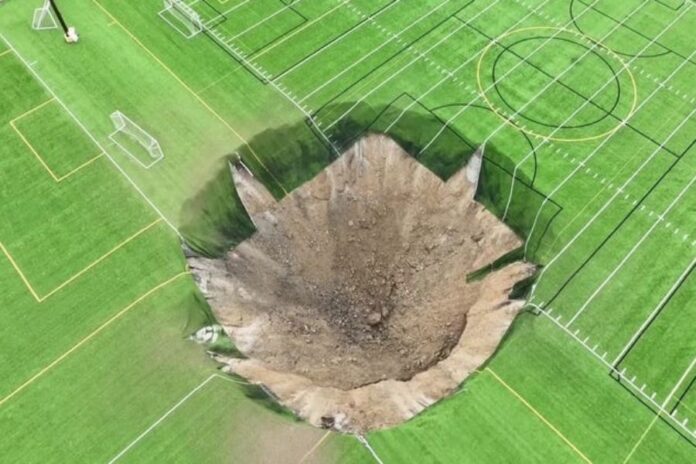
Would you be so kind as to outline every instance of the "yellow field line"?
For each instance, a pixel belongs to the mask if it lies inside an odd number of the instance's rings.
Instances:
[[[10,53],[11,53],[11,51],[13,50],[10,49],[6,50],[2,52],[0,52],[0,57],[4,56]]]
[[[658,413],[640,437],[624,460],[622,464],[626,464],[631,458],[647,435],[659,418],[660,414]]]
[[[215,80],[209,84],[205,86],[195,93],[199,96],[218,84],[224,80],[229,78],[230,76],[234,74],[235,70],[234,70],[224,74],[223,76]]]
[[[298,462],[298,464],[303,464],[306,460],[308,458],[314,453],[329,436],[332,433],[329,429],[302,458]]]
[[[230,125],[228,121],[224,118],[216,111],[199,95],[187,84],[165,63],[153,52],[148,48],[97,0],[93,0],[94,3],[134,41],[139,46],[177,81],[185,89],[196,99],[214,116],[220,121],[244,143],[248,146],[250,151],[256,160],[268,173],[285,194],[289,193],[263,162],[245,138]]]
[[[91,158],[82,164],[57,179],[57,182],[60,182],[65,179],[71,176],[80,170],[87,166],[91,164],[95,161],[105,155],[104,154],[103,152],[102,152]]]
[[[11,120],[10,123],[11,124],[25,117],[42,108],[55,100],[55,97],[51,97],[51,98],[36,106],[28,110],[16,117]]]
[[[19,275],[25,285],[38,303],[41,303],[54,294],[68,285],[121,248],[163,220],[159,218],[141,229],[123,241],[106,253],[98,258],[45,295],[40,297],[33,287],[7,249],[0,242],[0,248],[7,257],[11,265]]]
[[[64,353],[42,369],[6,396],[0,400],[0,406],[1,406],[26,388],[86,343],[115,321],[141,302],[157,291],[168,285],[180,277],[190,273],[186,271],[180,273],[157,285],[139,297],[106,321]]]
[[[59,182],[59,178],[55,174],[24,135],[15,125],[15,121],[11,121],[10,125],[15,132],[34,155],[39,162],[46,171],[50,174],[54,181]]]
[[[576,453],[586,462],[591,464],[591,461],[567,438],[550,422],[538,411],[515,390],[509,385],[490,368],[486,367],[485,371],[490,373],[497,381],[509,391],[531,411],[548,427],[556,434]]]
[[[41,302],[41,298],[36,293],[26,277],[11,255],[1,242],[0,244],[0,249],[7,258],[14,269],[17,272],[21,279],[32,295],[38,302]]]
[[[19,129],[16,125],[16,122],[42,108],[55,100],[55,97],[52,98],[36,106],[11,120],[10,125],[15,132],[34,155],[42,166],[57,183],[69,177],[90,164],[104,155],[104,153],[100,153],[85,162],[76,168],[59,177],[50,167],[26,137]]]

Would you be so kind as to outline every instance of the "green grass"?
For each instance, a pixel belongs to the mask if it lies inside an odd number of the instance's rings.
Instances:
[[[101,152],[94,144],[55,101],[51,101],[46,105],[27,115],[15,121],[14,126],[19,133],[20,137],[24,137],[30,146],[46,165],[47,169],[59,178],[66,176],[81,165],[97,156]],[[52,134],[48,138],[46,134]]]
[[[231,456],[245,456],[249,462],[297,462],[327,433],[292,419],[280,421],[266,408],[248,400],[230,380],[216,374],[203,387],[176,409],[156,428],[146,435],[130,450],[124,454],[123,462],[207,462],[211,463],[224,462]],[[350,437],[338,437],[319,449],[307,462],[334,462],[339,459],[348,462],[370,462],[371,458],[363,448],[352,446]],[[200,430],[201,425],[206,425],[207,435],[205,440],[190,441]],[[294,442],[286,449],[275,445],[282,439]]]
[[[458,393],[400,427],[367,435],[383,462],[584,462],[693,462],[696,450],[675,421],[664,420],[609,375],[607,367],[569,335],[573,333],[612,361],[693,260],[693,189],[685,189],[693,175],[696,117],[681,125],[692,109],[694,64],[683,59],[694,51],[692,11],[670,25],[691,3],[674,0],[648,1],[638,14],[631,14],[643,1],[564,1],[438,2],[305,0],[201,1],[193,5],[234,48],[201,35],[188,40],[157,16],[162,2],[124,2],[117,0],[65,0],[60,6],[81,34],[80,44],[66,47],[57,31],[31,31],[32,2],[6,1],[0,8],[0,31],[37,74],[33,75],[14,51],[0,56],[0,218],[0,243],[10,256],[0,252],[0,454],[8,462],[107,462],[213,374],[216,366],[184,336],[205,320],[205,307],[186,275],[158,287],[185,269],[177,236],[160,214],[201,250],[215,255],[254,230],[237,203],[231,201],[225,162],[235,151],[278,198],[307,180],[333,159],[333,151],[305,119],[308,111],[338,148],[365,130],[388,131],[429,168],[446,179],[485,141],[487,178],[478,197],[499,215],[505,212],[512,171],[519,165],[507,219],[522,234],[528,233],[545,195],[551,195],[530,238],[530,255],[545,267],[533,297],[561,320],[523,315],[495,358]],[[278,415],[246,395],[243,388],[215,376],[124,455],[129,462],[254,462],[269,456],[296,462],[324,433]],[[696,422],[695,371],[677,385],[696,353],[692,338],[694,296],[692,279],[688,277],[619,366],[660,403],[678,386],[666,406],[678,408],[677,421]],[[110,114],[118,109],[158,139],[165,158],[147,171],[112,145]],[[332,433],[306,462],[371,462],[372,458],[356,439]],[[479,66],[478,53],[507,30],[538,27],[569,28],[547,46],[535,51],[556,29],[535,29],[514,33],[491,45]],[[103,151],[107,154],[57,182],[10,125],[14,124],[59,179]],[[634,96],[638,110],[624,127],[607,139],[591,138],[610,130],[632,111]],[[631,251],[683,189],[684,195],[635,251]],[[580,59],[589,46],[582,33],[616,51],[598,48],[586,59]],[[19,116],[52,98],[40,77],[59,99],[24,117]],[[479,78],[484,89],[501,80],[485,93],[499,115],[480,97]],[[565,331],[561,329],[591,297],[591,301]],[[254,454],[258,442],[277,454]],[[589,98],[593,102],[557,130]],[[504,124],[500,114],[515,115],[513,124]],[[557,77],[576,61],[576,71]],[[233,9],[223,22],[215,15]],[[601,88],[613,72],[613,85]],[[544,87],[542,96],[524,107]]]

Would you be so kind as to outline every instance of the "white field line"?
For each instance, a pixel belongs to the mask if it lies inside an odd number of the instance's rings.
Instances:
[[[25,66],[42,85],[71,117],[80,128],[88,137],[102,152],[146,202],[169,227],[183,240],[183,237],[174,225],[161,211],[136,183],[121,167],[85,126],[57,95],[41,76],[37,72],[14,47],[4,35],[0,32],[0,37],[22,62]]]
[[[248,385],[250,384],[247,382],[241,382],[215,373],[212,374],[197,386],[194,388],[161,416],[152,424],[132,441],[116,455],[108,461],[108,464],[112,464],[116,462],[143,439],[147,435],[157,427],[195,394],[208,384],[212,379],[217,378],[237,384]]]
[[[460,109],[451,117],[446,122],[430,140],[419,152],[419,154],[427,150],[444,131],[448,128],[450,123],[456,119],[474,103],[482,99],[485,94],[524,63],[565,30],[560,28],[546,39],[525,57],[511,68],[485,89],[471,101]],[[593,52],[594,48],[598,46],[598,43],[591,43],[592,46],[582,55],[562,72],[556,76],[511,116],[499,115],[510,121],[511,121],[520,113],[544,94],[548,89],[562,78],[566,73],[570,72],[581,59]],[[493,132],[489,134],[483,142],[483,144],[487,143],[494,135],[507,126],[508,122],[504,120]],[[602,91],[604,87],[613,81],[613,77],[610,81],[592,96],[586,100],[582,107],[590,103],[592,99]],[[644,3],[639,5],[631,14],[634,14],[651,0],[645,0]],[[597,0],[576,17],[575,20],[587,12],[593,4],[597,4]],[[572,23],[574,19],[571,19],[563,26],[564,28]],[[615,31],[611,30],[605,37],[607,37]],[[420,99],[427,95],[430,91],[418,98]],[[399,118],[407,111],[403,110]],[[539,10],[534,9],[532,13],[536,13]],[[497,38],[492,41],[498,43]],[[415,104],[414,100],[411,105]]]
[[[267,16],[230,38],[230,40],[234,40],[244,35],[248,32],[254,29],[263,24],[277,15],[289,10],[291,7],[296,5],[303,0],[292,0],[291,2],[285,5],[285,6],[274,13]]]
[[[235,46],[230,38],[226,37],[217,31],[212,29],[207,29],[210,34],[224,47],[232,53],[241,61],[264,77],[272,87],[287,99],[297,108],[301,111],[318,132],[330,145],[336,154],[339,155],[339,151],[333,142],[321,128],[321,123],[318,123],[311,115],[310,109],[301,101],[298,101],[294,94],[283,85],[272,80],[272,75],[265,70],[259,65],[246,58],[246,54]],[[472,18],[473,19],[498,3],[501,0],[497,0],[491,4]],[[415,61],[423,56],[434,47],[423,53],[419,53]],[[453,33],[441,40],[445,40]],[[462,24],[458,29],[464,26]],[[407,67],[414,62],[411,62]]]
[[[664,88],[669,91],[674,95],[679,98],[685,101],[693,104],[696,103],[696,97],[695,97],[680,89],[675,87],[674,85],[670,85]],[[655,76],[649,72],[644,70],[641,66],[635,64],[631,66],[637,71],[635,72],[640,75],[651,80],[656,83],[659,83],[660,81],[659,77]]]
[[[642,324],[635,332],[630,339],[624,346],[621,351],[612,362],[612,365],[616,366],[619,361],[623,358],[630,349],[634,342],[638,339],[645,328],[653,321],[657,314],[687,277],[696,263],[696,258],[694,258],[678,278],[673,285],[656,306]]]
[[[401,29],[398,33],[391,33],[373,20],[372,22],[381,30],[384,30],[390,37],[387,41],[383,42],[379,47],[373,49],[368,53],[364,55],[358,60],[352,63],[340,72],[317,87],[303,97],[300,101],[303,102],[321,90],[354,67],[380,50],[392,42],[392,40],[396,40],[396,43],[405,45],[409,48],[411,47],[399,37],[421,21],[425,19],[452,0],[446,0],[430,10],[424,15],[420,17],[405,28]],[[366,15],[353,6],[350,5],[354,11],[356,11],[364,16]],[[414,53],[418,53],[415,49]]]
[[[533,295],[538,284],[548,270],[571,245],[584,233],[603,211],[607,209],[616,198],[624,192],[626,188],[650,161],[659,153],[662,148],[676,133],[674,130],[669,136],[667,140],[660,145],[643,163],[616,191],[612,196],[576,234],[544,267],[539,275],[537,282],[533,285],[531,294]],[[541,212],[548,199],[554,194],[580,170],[610,139],[606,138],[567,176],[550,192],[540,206],[535,217],[529,236],[531,238]],[[644,99],[634,113],[635,114],[657,94],[664,86],[657,86],[648,97]],[[671,79],[690,61],[685,59],[663,82],[663,85]],[[678,130],[688,121],[684,119],[677,129]],[[696,50],[691,54],[696,57]],[[525,250],[529,240],[525,246]]]
[[[356,439],[362,443],[364,447],[368,450],[374,459],[378,464],[384,464],[384,463],[380,458],[375,451],[371,446],[368,441],[364,436],[360,435],[355,435]]]
[[[252,62],[246,58],[246,53],[239,49],[227,38],[222,34],[212,29],[206,29],[215,40],[229,51],[247,66],[257,72],[267,80],[268,84],[284,97],[306,117],[308,122],[312,125],[324,140],[329,144],[336,155],[340,155],[340,152],[334,143],[321,129],[315,120],[311,115],[309,108],[298,102],[296,98],[284,85],[274,82],[271,78],[270,74],[258,65]]]
[[[620,189],[615,183],[617,178],[624,174],[623,168],[612,174],[612,177],[604,177],[598,170],[594,171],[589,167],[585,166],[580,172],[589,180],[594,182],[597,189],[594,195],[558,232],[561,233],[568,229],[584,214],[586,209],[605,191],[609,193]],[[673,235],[680,239],[674,241],[682,246],[686,247],[690,250],[696,247],[696,240],[693,239],[691,233],[687,232],[677,227],[672,229],[673,222],[668,221],[663,223],[664,229],[670,229]],[[637,195],[620,192],[621,194],[617,199],[633,206],[637,206],[640,199]],[[577,159],[573,158],[569,153],[557,148],[553,154],[558,155],[563,154],[558,158],[562,160],[567,160],[570,165],[577,165]],[[647,208],[642,203],[635,211],[638,213],[644,214],[648,217],[660,216],[654,209]],[[557,236],[549,246],[550,250],[558,242],[559,238]],[[570,155],[571,159],[567,159]]]
[[[463,22],[454,29],[426,50],[422,52],[417,52],[416,57],[397,70],[377,85],[351,105],[351,107],[343,113],[335,120],[330,123],[326,128],[329,129],[339,122],[342,118],[348,114],[356,107],[368,97],[381,88],[402,72],[427,55],[431,51],[446,41],[460,30],[465,27],[465,23]],[[480,16],[498,4],[502,0],[495,0],[487,5],[486,7],[467,21],[472,21]],[[448,71],[449,76],[454,74]],[[461,64],[458,68],[462,68]],[[481,52],[486,48],[484,47]]]
[[[369,24],[375,22],[374,18],[386,12],[391,8],[399,4],[400,0],[396,0],[377,13],[370,16],[363,14],[361,15],[365,21],[347,33],[344,34],[326,47],[315,53],[313,53],[301,60],[295,63],[288,69],[284,71],[283,77],[285,77],[298,69],[303,65],[320,55],[364,26]],[[300,102],[304,101],[308,97],[303,97]],[[338,6],[340,6],[349,2],[345,2]],[[350,11],[354,11],[352,7]],[[257,55],[254,59],[258,59]],[[350,3],[348,6],[351,7]]]
[[[587,299],[568,322],[567,326],[573,323],[583,312],[587,307],[607,285],[621,269],[631,257],[652,233],[658,225],[665,220],[665,217],[686,193],[696,181],[695,175],[684,187],[679,193],[660,214],[650,227],[640,238],[623,258],[595,290]],[[686,119],[683,120],[677,127],[677,131],[696,113],[696,108],[694,108]],[[657,149],[659,150],[670,139],[668,139]],[[676,133],[673,132],[670,138]]]
[[[663,403],[662,406],[663,409],[666,408],[669,402],[687,377],[693,368],[696,364],[696,358],[694,358],[681,377],[675,385]]]
[[[486,46],[472,57],[454,69],[452,73],[442,78],[402,110],[396,118],[386,127],[385,132],[388,132],[406,113],[410,109],[418,102],[435,90],[449,79],[453,78],[453,74],[459,71],[462,67],[476,59],[479,55],[485,51]],[[525,20],[539,12],[540,9],[548,3],[547,0],[538,5],[519,20],[511,27],[501,34],[506,34],[512,31]],[[427,145],[429,145],[447,126],[446,124]],[[523,2],[519,4],[527,8],[530,6]],[[475,95],[475,91],[469,86],[466,87]],[[532,51],[528,57],[535,53],[539,48]],[[497,38],[494,38],[492,42],[497,43]],[[502,80],[509,72],[501,77]],[[520,63],[512,68],[515,69]],[[422,152],[426,149],[424,148],[419,152]]]
[[[342,0],[340,3],[317,17],[304,24],[299,28],[285,35],[280,39],[268,47],[263,50],[254,57],[257,59],[284,42],[298,33],[304,30],[308,27],[320,21],[324,18],[338,9],[351,1],[352,0]]]
[[[187,394],[138,436],[117,454],[107,462],[108,464],[112,464],[116,462],[130,450],[147,435],[172,414],[191,397],[211,381],[216,375],[212,374]]]
[[[501,115],[505,120],[492,132],[485,139],[484,144],[493,137],[518,115],[545,93],[551,86],[560,80],[566,73],[570,72],[581,59],[593,52],[595,48],[599,47],[601,42],[612,34],[634,15],[642,10],[651,0],[647,0],[637,6],[629,15],[619,22],[600,39],[596,41],[584,40],[591,44],[579,59],[565,69],[547,84],[509,117]],[[521,161],[516,164],[512,177],[509,195],[503,215],[503,220],[507,215],[513,194],[515,179],[519,166],[527,160],[537,150],[550,140],[563,126],[588,105],[608,86],[615,81],[615,76],[612,76],[577,108],[549,134],[544,137],[540,145],[531,150]],[[513,71],[541,48],[562,32],[560,29],[546,40],[521,61],[493,83],[481,92],[477,98],[459,110],[447,120],[443,126],[423,148],[421,152],[427,150],[431,145],[448,126],[476,101],[480,99],[501,80]],[[616,75],[621,74],[626,68],[625,63]],[[590,10],[591,5],[581,13],[583,14]],[[564,27],[573,22],[571,19]]]
[[[231,43],[231,39],[225,37],[215,30],[209,30],[210,34],[217,39],[219,43],[225,47],[242,61],[268,80],[269,84],[273,86],[276,90],[284,96],[295,106],[302,111],[310,122],[327,142],[331,145],[337,155],[339,152],[334,144],[327,135],[320,127],[321,123],[314,120],[311,116],[309,108],[304,105],[302,101],[298,101],[295,97],[283,84],[279,84],[271,80],[272,76],[266,71],[258,65],[247,59],[245,53],[240,50]],[[463,23],[454,31],[449,34],[432,47],[424,52],[417,54],[416,58],[399,70],[388,79],[389,80],[419,59],[423,57],[440,43],[444,41],[465,25]],[[470,19],[470,21],[476,18],[495,5],[500,0],[496,0],[480,12]],[[360,99],[364,100],[365,96]],[[453,74],[448,72],[450,76]]]
[[[666,420],[670,420],[673,425],[681,429],[689,436],[696,438],[696,431],[689,430],[684,422],[678,422],[662,404],[668,404],[667,400],[661,404],[655,400],[655,394],[649,397],[645,391],[645,385],[639,387],[635,382],[635,378],[630,379],[625,375],[625,371],[620,371],[606,360],[606,353],[600,356],[597,351],[592,349],[585,341],[580,339],[577,335],[561,324],[554,318],[542,307],[532,303],[527,303],[527,305],[536,309],[554,324],[577,342],[581,344],[585,349],[611,372],[619,378],[638,396],[639,396],[646,402],[652,405]],[[692,369],[696,361],[695,359],[682,377],[685,378]]]
[[[669,85],[664,88],[672,93],[677,97],[687,102],[696,103],[696,97],[695,97],[680,89],[675,87],[675,85]],[[645,70],[638,62],[633,62],[629,67],[633,68],[636,73],[637,74],[649,79],[658,84],[662,81],[660,78]],[[542,17],[551,23],[557,26],[561,26],[563,22],[545,13],[541,13]],[[524,0],[512,0],[521,5],[524,5]]]
[[[434,8],[428,11],[425,15],[421,16],[415,21],[395,34],[391,34],[391,36],[388,40],[384,42],[378,47],[373,49],[368,53],[364,55],[358,60],[352,63],[341,71],[314,89],[299,101],[303,102],[333,82],[338,78],[363,61],[379,51],[384,47],[391,43],[394,39],[399,43],[405,43],[399,37],[414,26],[434,13],[452,0],[445,0]]]
[[[488,47],[486,47],[462,63],[451,72],[435,84],[422,95],[406,106],[392,123],[387,127],[386,132],[397,123],[405,113],[421,99],[440,86],[444,82],[453,77],[454,73],[480,56]],[[484,93],[490,90],[499,82],[512,73],[530,57],[535,54],[556,37],[564,31],[559,29],[528,54],[524,59],[516,64],[486,89],[482,92]],[[577,60],[547,84],[533,97],[522,106],[510,119],[530,105],[538,98],[543,95],[545,91],[563,77],[567,73],[581,60]],[[419,153],[423,152],[432,145],[437,138],[441,135],[451,122],[464,112],[469,106],[483,97],[480,93],[475,99],[459,110],[450,118],[445,123],[440,129],[420,151]],[[508,31],[512,30],[525,19],[534,14],[544,6],[546,2],[542,2],[512,27]],[[504,121],[489,135],[483,143],[484,144],[499,131],[506,127],[507,123]],[[608,85],[613,82],[613,78],[583,104],[583,107],[591,102],[592,98],[597,95]],[[581,58],[591,53],[598,43],[590,42],[591,46],[581,57]],[[639,5],[631,14],[632,16],[651,0],[644,0],[644,3]],[[589,7],[577,16],[579,17],[586,13],[589,9]],[[492,43],[498,43],[496,38],[493,38]],[[614,28],[618,29],[623,23],[620,23]],[[605,37],[607,37],[615,30],[611,30]],[[573,20],[569,20],[567,24],[571,24]],[[599,1],[595,0],[591,6]],[[471,21],[464,21],[466,25]],[[630,16],[624,20],[630,19]]]
[[[204,23],[204,27],[209,27],[209,25],[221,18],[224,18],[228,14],[233,12],[237,9],[247,4],[251,0],[245,0],[240,3],[232,7],[227,10],[222,12],[216,16],[210,19]],[[198,3],[199,0],[194,1],[188,6],[193,6],[193,4]]]
[[[688,11],[691,6],[690,5],[685,9],[672,22],[655,37],[637,54],[630,58],[618,72],[617,76],[623,73],[628,67],[632,63],[637,60],[640,54],[651,46]],[[512,199],[516,175],[519,168],[526,160],[533,155],[533,151],[525,156],[522,160],[516,163],[511,181],[511,185],[505,210],[504,217],[506,216]],[[552,131],[542,142],[537,148],[538,149],[557,132],[579,112],[586,105],[582,105]],[[616,134],[637,111],[636,108],[632,113],[627,115],[625,119],[621,121],[620,125],[602,141],[601,147]],[[608,80],[604,86],[590,98],[590,100],[612,82]],[[620,22],[616,22],[618,26],[622,26],[629,17],[634,13]]]
[[[613,138],[607,136],[578,166],[578,167],[562,180],[547,196],[542,203],[537,213],[528,237],[532,237],[542,209],[548,201],[550,197],[554,194],[568,181],[573,177],[576,172],[584,166],[586,162],[593,158],[596,153],[607,143]],[[668,77],[664,79],[650,95],[633,111],[633,116],[655,95],[666,85],[689,60],[696,52],[692,52],[688,59],[684,60]],[[657,39],[663,35],[692,7],[690,3],[686,8],[655,37],[652,40],[641,52],[654,43]],[[551,263],[570,246],[580,233],[569,243],[555,258],[545,266],[540,275],[538,281],[546,271]],[[529,238],[525,244],[525,257],[527,252],[529,242]],[[636,58],[635,57],[629,61],[629,65]]]
[[[157,13],[159,17],[169,25],[173,29],[182,35],[185,39],[190,39],[197,35],[197,32],[186,31],[178,25],[176,24],[167,17],[169,12],[174,8],[171,7],[165,7]],[[111,21],[108,25],[112,25]]]
[[[569,326],[583,313],[588,306],[623,267],[625,264],[665,218],[696,181],[696,175],[691,179],[656,219],[650,227],[633,246],[612,271],[587,299],[568,322],[566,326]],[[696,114],[696,107],[687,118],[677,127],[681,128],[692,115]]]

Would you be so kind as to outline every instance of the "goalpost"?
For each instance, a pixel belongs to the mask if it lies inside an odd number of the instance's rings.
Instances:
[[[44,0],[42,6],[34,10],[32,21],[32,29],[37,31],[54,29],[58,28],[58,24],[56,21],[56,17],[62,28],[65,41],[70,44],[78,43],[79,37],[75,28],[67,25],[56,3],[56,0]]]
[[[32,29],[37,30],[43,30],[56,29],[58,25],[52,11],[51,7],[50,0],[44,0],[43,5],[40,7],[35,9],[34,12],[32,22]]]
[[[159,142],[151,135],[126,116],[121,111],[116,111],[110,115],[110,117],[115,127],[115,131],[108,137],[130,157],[147,170],[160,160],[164,158]],[[142,156],[137,156],[139,151]]]
[[[164,0],[164,9],[158,13],[164,20],[187,38],[191,38],[204,31],[205,27],[204,23],[199,14],[189,5],[183,0]],[[167,16],[170,16],[176,23],[172,22]]]

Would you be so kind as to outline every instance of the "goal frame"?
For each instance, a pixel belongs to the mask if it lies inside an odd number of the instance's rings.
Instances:
[[[48,0],[44,0],[43,5],[40,7],[35,9],[33,13],[32,22],[32,29],[37,31],[57,29],[58,27],[55,17],[52,11],[50,1]],[[47,24],[42,24],[46,19],[50,20]]]
[[[162,151],[158,140],[133,121],[120,111],[116,110],[109,116],[115,128],[115,129],[108,137],[118,147],[133,160],[145,169],[149,169],[165,157]],[[152,160],[150,163],[145,163],[120,142],[117,137],[119,134],[123,134],[134,139],[136,143],[142,147],[149,155]],[[126,128],[129,123],[133,131],[137,131],[137,134],[130,133]],[[142,142],[141,137],[147,139],[147,143]]]
[[[164,8],[157,13],[162,19],[178,32],[183,35],[186,39],[190,39],[203,32],[206,28],[205,24],[200,15],[189,5],[183,0],[163,0]],[[173,17],[178,23],[177,25],[167,16]]]

